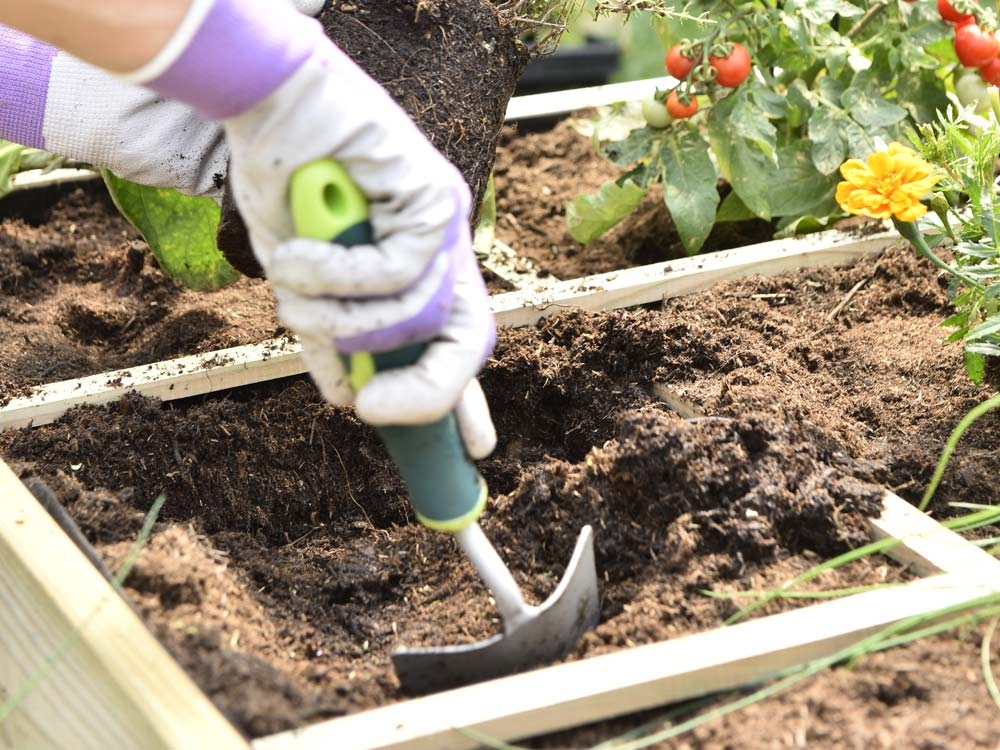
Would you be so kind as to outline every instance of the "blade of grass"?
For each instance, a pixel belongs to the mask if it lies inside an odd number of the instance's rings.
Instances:
[[[887,538],[861,546],[811,568],[772,591],[752,593],[756,600],[725,620],[724,624],[729,625],[741,620],[772,601],[787,598],[801,598],[794,589],[826,572],[871,555],[884,552],[901,543],[901,539]],[[993,524],[1000,520],[1000,507],[969,505],[978,509],[973,513],[946,520],[940,523],[946,528],[957,533],[968,531]],[[874,588],[891,586],[896,584],[874,584]],[[715,596],[716,592],[706,591],[701,592],[709,596]],[[716,598],[729,598],[723,595]],[[843,592],[851,592],[848,588]]]
[[[929,484],[925,491],[918,507],[921,511],[925,511],[931,500],[943,476],[945,469],[950,461],[959,440],[968,428],[979,418],[1000,405],[1000,394],[997,394],[970,410],[959,422],[947,440]]]
[[[891,583],[873,584],[815,591],[781,591],[776,598],[781,599],[799,599],[810,600],[831,599],[863,593],[877,589],[882,589],[901,586],[906,584],[895,582]],[[761,590],[734,592],[716,592],[709,590],[699,590],[702,594],[710,598],[722,600],[733,600],[743,598],[761,598],[773,596],[775,590]]]
[[[981,645],[981,662],[983,677],[988,691],[995,705],[1000,709],[1000,687],[998,687],[992,668],[991,654],[992,646],[992,637],[995,632],[1000,621],[1000,617],[994,617],[989,624],[986,632],[983,637]]]
[[[825,572],[871,555],[882,552],[900,544],[900,540],[893,538],[887,538],[870,543],[849,551],[813,567],[790,580],[772,592],[770,596],[766,596],[747,606],[725,620],[726,625],[732,624],[740,620],[769,603],[783,597],[787,593],[795,587],[809,581]]]

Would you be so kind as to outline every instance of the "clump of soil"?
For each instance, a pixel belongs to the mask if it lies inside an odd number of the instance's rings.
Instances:
[[[472,192],[475,222],[493,164],[508,101],[528,60],[528,51],[518,38],[526,27],[525,22],[510,19],[487,0],[331,0],[318,16],[328,36],[386,90],[412,118],[438,150],[462,173]],[[252,276],[263,274],[250,249],[246,229],[227,190],[218,237],[219,246],[237,269]]]

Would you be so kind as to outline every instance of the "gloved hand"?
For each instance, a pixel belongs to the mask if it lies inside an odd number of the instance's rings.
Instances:
[[[0,138],[28,146],[45,149],[59,155],[108,169],[123,178],[146,185],[175,188],[192,195],[208,195],[221,200],[221,188],[228,169],[228,149],[220,123],[204,118],[182,102],[166,100],[148,88],[131,85],[97,68],[19,32],[0,26],[0,57],[5,63],[0,85]],[[303,14],[318,15],[325,0],[289,0]]]
[[[248,227],[253,248],[274,288],[283,321],[301,338],[306,361],[325,398],[336,404],[350,404],[355,398],[345,378],[337,352],[386,351],[417,341],[430,344],[416,365],[376,374],[355,396],[358,417],[372,424],[418,424],[434,421],[455,408],[470,455],[481,457],[492,449],[496,436],[476,377],[495,341],[495,326],[471,244],[468,189],[458,171],[445,160],[387,93],[325,37],[317,24],[294,13],[270,13],[267,0],[194,0],[186,19],[162,53],[131,78],[171,98],[186,101],[208,117],[223,121],[232,156],[230,179],[235,200]],[[341,162],[367,199],[375,243],[347,248],[313,240],[296,239],[288,204],[288,185],[297,167],[327,156]]]

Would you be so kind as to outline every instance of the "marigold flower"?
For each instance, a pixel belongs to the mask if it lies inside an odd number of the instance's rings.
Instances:
[[[866,163],[858,159],[850,159],[842,165],[840,171],[845,180],[837,185],[836,202],[848,213],[882,219],[893,217],[903,222],[913,222],[928,210],[919,200],[942,178],[931,165],[918,156],[913,150],[898,143],[891,143],[887,150],[874,153],[869,156]]]

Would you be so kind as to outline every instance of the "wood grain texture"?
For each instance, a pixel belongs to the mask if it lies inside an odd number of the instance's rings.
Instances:
[[[211,748],[215,750],[245,749],[248,745],[176,663],[133,612],[34,499],[6,464],[0,461],[0,704],[17,703],[0,727],[0,747],[4,750],[78,750]]]

